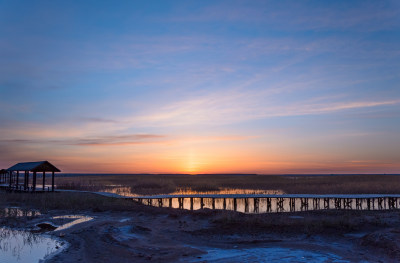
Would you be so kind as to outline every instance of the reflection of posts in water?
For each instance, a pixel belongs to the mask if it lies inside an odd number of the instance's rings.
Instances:
[[[301,204],[301,211],[307,211],[308,209],[308,198],[300,198]]]
[[[193,210],[193,206],[194,200],[193,202],[193,197],[190,197],[190,210]]]
[[[267,212],[272,212],[272,203],[271,198],[267,198],[266,200],[267,204]]]
[[[234,211],[237,211],[237,199],[235,198],[233,199]]]
[[[249,211],[249,199],[247,198],[244,199],[245,205],[245,213],[248,213]]]
[[[179,208],[179,209],[183,209],[184,198],[178,198]]]
[[[388,200],[388,205],[389,209],[393,209],[398,208],[398,205],[397,198],[389,197]]]
[[[283,204],[284,200],[283,198],[279,198],[275,199],[277,200],[277,212],[283,212],[284,210]]]
[[[382,206],[383,200],[383,198],[378,198],[378,209],[381,210],[383,209],[383,204]]]
[[[253,209],[254,213],[258,213],[259,211],[259,198],[254,198],[254,211]]]
[[[358,198],[355,199],[356,203],[356,210],[362,210],[362,199]]]
[[[335,208],[336,209],[341,209],[342,205],[342,201],[341,198],[334,198]]]
[[[350,198],[345,198],[344,201],[344,209],[351,209],[352,207],[351,208],[352,204],[352,199]]]
[[[290,198],[289,201],[290,212],[294,212],[295,210],[295,200],[297,199],[293,198]]]
[[[313,198],[313,210],[319,210],[320,206],[320,199],[318,198]]]
[[[328,198],[324,198],[324,209],[330,209],[330,199]]]

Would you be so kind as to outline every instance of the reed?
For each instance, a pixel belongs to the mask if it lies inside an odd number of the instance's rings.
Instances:
[[[142,194],[167,194],[182,189],[190,189],[200,191],[213,191],[222,188],[248,189],[263,190],[282,190],[286,193],[291,194],[400,194],[400,176],[392,175],[345,175],[309,176],[290,176],[268,175],[88,175],[81,176],[61,177],[56,179],[57,187],[61,189],[71,189],[95,191],[100,191],[108,187],[123,186],[130,187],[135,193]]]

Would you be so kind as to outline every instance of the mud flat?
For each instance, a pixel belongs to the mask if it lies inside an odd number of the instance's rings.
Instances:
[[[105,197],[93,197],[80,194],[79,199],[99,198],[96,203],[101,205],[91,209],[81,203],[75,207],[67,200],[62,200],[69,209],[63,209],[61,205],[51,201],[46,205],[30,203],[30,207],[38,210],[35,215],[0,218],[0,226],[16,228],[21,227],[36,229],[39,224],[46,223],[59,227],[79,219],[83,220],[66,228],[42,230],[45,235],[59,239],[68,244],[62,251],[50,258],[46,258],[46,262],[202,262],[357,262],[363,261],[372,262],[396,262],[400,260],[400,212],[396,210],[390,211],[315,211],[302,212],[250,215],[229,211],[214,211],[207,209],[192,211],[145,206],[131,202],[126,207],[124,201],[111,201]],[[23,203],[12,202],[13,206],[24,207]],[[2,202],[3,208],[10,207],[10,203]],[[114,206],[109,206],[108,202],[113,202]]]

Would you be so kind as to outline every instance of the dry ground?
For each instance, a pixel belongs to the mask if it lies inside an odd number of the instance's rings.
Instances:
[[[176,262],[201,261],[207,254],[207,248],[229,249],[240,250],[252,248],[267,249],[273,247],[299,249],[321,253],[332,253],[351,262],[367,261],[372,262],[398,262],[400,258],[400,211],[322,211],[291,213],[249,215],[228,211],[215,211],[207,210],[191,211],[143,206],[131,201],[111,198],[85,193],[77,193],[13,194],[0,192],[0,207],[18,206],[39,209],[43,215],[36,218],[9,218],[0,220],[0,224],[13,227],[34,225],[41,222],[50,220],[51,216],[71,214],[93,215],[94,220],[76,226],[65,231],[63,238],[70,244],[69,248],[50,260],[49,262]]]

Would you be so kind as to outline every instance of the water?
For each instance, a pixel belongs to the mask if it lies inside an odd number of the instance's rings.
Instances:
[[[70,220],[68,219],[73,219],[73,221],[63,224],[57,227],[55,230],[56,231],[64,230],[78,224],[82,223],[87,222],[93,219],[93,217],[78,215],[66,215],[62,216],[56,216],[51,218],[54,219],[65,219]]]
[[[343,259],[339,256],[332,253],[326,253],[318,251],[312,251],[308,250],[287,248],[275,247],[268,247],[266,248],[257,248],[235,249],[216,249],[218,248],[206,249],[209,254],[204,255],[199,259],[192,260],[191,262],[228,262],[232,263],[239,262],[298,262],[302,263],[315,262],[336,262],[334,263],[351,262]]]
[[[64,242],[49,236],[36,234],[23,230],[15,230],[4,227],[0,227],[0,263],[5,263],[14,262],[25,263],[38,262],[50,256],[54,253],[62,250],[65,246]]]
[[[41,214],[39,211],[30,209],[24,209],[17,207],[10,207],[6,208],[0,209],[0,218],[4,218],[21,217],[33,217],[41,215]]]
[[[238,189],[226,188],[222,188],[218,190],[204,191],[198,191],[188,188],[184,189],[179,189],[174,192],[168,193],[168,195],[182,195],[205,194],[214,194],[212,195],[220,194],[254,194],[277,195],[281,195],[286,193],[281,190],[267,190],[245,189]],[[116,194],[127,197],[134,197],[141,196],[143,195],[132,192],[130,187],[118,186],[114,186],[103,191],[106,192]]]

